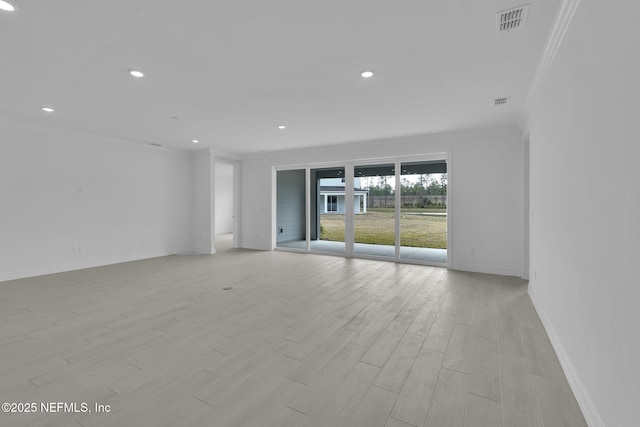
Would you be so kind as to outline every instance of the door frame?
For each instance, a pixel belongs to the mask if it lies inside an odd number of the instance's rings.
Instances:
[[[437,266],[449,268],[452,264],[453,225],[451,220],[454,208],[452,196],[454,189],[452,149],[441,151],[414,155],[373,158],[367,158],[345,161],[324,162],[277,166],[272,167],[272,250],[276,250],[322,254],[355,258],[392,261],[399,263]],[[400,229],[401,191],[396,190],[401,188],[401,164],[408,162],[419,162],[421,161],[445,161],[447,165],[447,260],[445,265],[438,263],[423,262],[416,260],[400,258]],[[375,165],[377,164],[393,164],[395,168],[395,206],[394,213],[395,235],[395,257],[379,257],[354,253],[355,224],[354,219],[354,167],[359,166]],[[344,167],[345,174],[345,253],[336,253],[312,251],[310,245],[311,217],[310,213],[311,201],[311,169],[333,168]],[[277,210],[276,194],[277,190],[277,172],[286,170],[305,170],[305,209],[306,231],[306,250],[278,247],[276,246]]]
[[[215,168],[216,163],[231,165],[233,169],[232,177],[233,181],[233,187],[232,191],[233,199],[233,241],[232,248],[239,248],[241,240],[240,231],[240,222],[239,215],[241,211],[240,209],[241,191],[241,165],[240,161],[219,157],[214,157],[214,192],[213,196],[214,206],[214,213],[215,211],[215,204],[216,200],[215,189],[215,177],[216,173]],[[215,216],[213,226],[215,231]]]

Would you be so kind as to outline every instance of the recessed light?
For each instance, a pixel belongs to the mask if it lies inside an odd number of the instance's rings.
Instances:
[[[199,140],[197,139],[194,139],[193,138],[192,143],[196,144],[199,143]]]
[[[54,109],[50,107],[41,107],[42,111],[49,113],[54,112]]]
[[[15,7],[6,1],[0,0],[0,10],[11,12],[15,11]]]
[[[367,70],[360,73],[363,78],[370,78],[374,75],[373,71]]]
[[[139,78],[144,77],[144,73],[140,71],[136,70],[132,70],[129,72],[131,76]]]
[[[282,130],[286,129],[286,126],[284,125],[278,125],[278,127],[277,125],[278,129]]]

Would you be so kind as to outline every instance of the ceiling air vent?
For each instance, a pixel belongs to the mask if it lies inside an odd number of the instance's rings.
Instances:
[[[512,31],[522,27],[526,24],[527,15],[528,15],[529,4],[518,6],[518,7],[499,12],[497,15],[497,32],[500,33]]]
[[[505,97],[503,98],[498,98],[494,99],[494,105],[501,105],[506,104],[507,100],[507,98]]]

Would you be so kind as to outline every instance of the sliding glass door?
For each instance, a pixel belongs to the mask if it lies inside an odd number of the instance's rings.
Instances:
[[[446,163],[442,161],[426,161],[422,162],[406,162],[400,164],[400,179],[401,185],[400,208],[400,259],[414,261],[439,264],[446,264],[447,260],[447,175]]]
[[[382,259],[433,265],[447,265],[448,200],[447,163],[443,160],[391,160],[379,162],[363,162],[336,166],[308,167],[304,169],[280,170],[276,172],[276,248],[298,250],[365,258]]]
[[[336,253],[345,254],[345,221],[347,210],[345,167],[315,168],[310,170],[311,210],[310,220],[311,232],[310,249],[315,252]]]
[[[358,200],[355,205],[359,208],[354,212],[354,255],[376,257],[395,258],[396,254],[395,199],[395,163],[390,163],[369,165],[355,165],[354,170],[354,196]]]

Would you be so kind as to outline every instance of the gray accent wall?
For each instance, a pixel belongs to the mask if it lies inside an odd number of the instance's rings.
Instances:
[[[305,170],[277,171],[277,184],[276,237],[276,242],[282,242],[296,240],[305,240]]]

